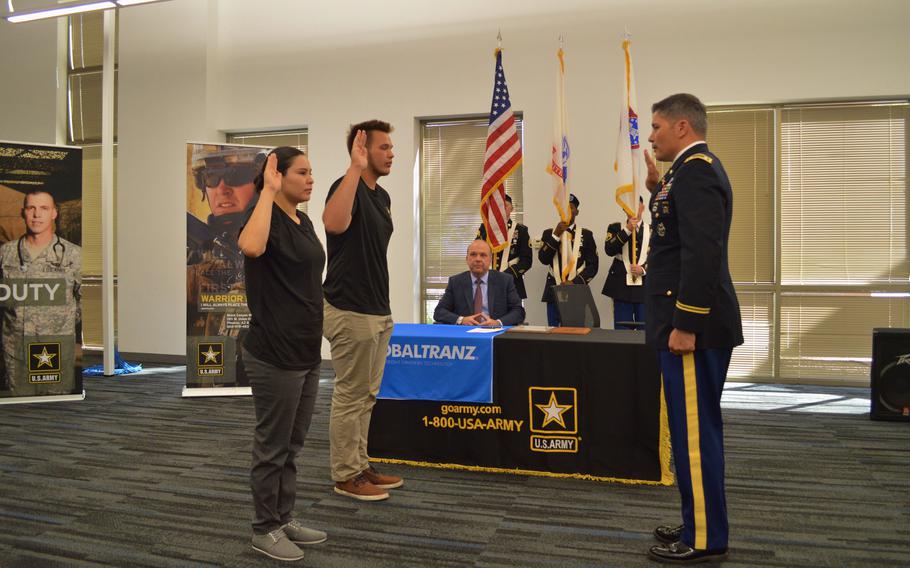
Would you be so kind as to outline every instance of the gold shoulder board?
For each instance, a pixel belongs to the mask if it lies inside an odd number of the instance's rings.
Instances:
[[[696,159],[700,159],[707,162],[709,164],[713,164],[713,158],[709,156],[702,153],[698,153],[692,155],[685,159],[684,163],[688,163],[688,162]]]

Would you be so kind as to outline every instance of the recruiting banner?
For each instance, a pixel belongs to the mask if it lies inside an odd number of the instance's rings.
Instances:
[[[572,336],[552,334],[506,332],[493,338],[493,397],[490,403],[447,401],[379,399],[374,408],[369,431],[369,454],[374,461],[467,470],[527,474],[646,484],[672,484],[673,476],[669,466],[669,439],[658,364],[653,350],[646,346],[641,332],[596,329],[587,335]]]
[[[492,354],[492,339],[504,330],[450,325],[396,324],[387,351],[387,356],[379,398],[417,400],[453,401],[487,403],[492,402],[493,363]]]
[[[0,289],[0,340],[3,354],[0,360],[0,403],[46,401],[55,398],[79,399],[83,396],[82,373],[81,285],[82,251],[82,148],[7,142],[0,142]]]
[[[265,160],[267,149],[251,146],[219,144],[188,143],[186,148],[187,170],[187,244],[186,251],[187,273],[187,372],[185,396],[249,394],[249,383],[244,370],[241,347],[243,338],[249,327],[250,314],[247,306],[244,280],[243,257],[238,244],[239,232],[245,211],[255,203],[254,180]]]

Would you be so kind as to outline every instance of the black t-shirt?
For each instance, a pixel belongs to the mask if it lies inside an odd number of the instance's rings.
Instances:
[[[372,191],[361,178],[357,187],[352,209],[352,217],[350,225],[346,231],[337,235],[327,234],[328,267],[326,279],[323,286],[326,300],[337,309],[373,315],[390,315],[388,262],[387,257],[388,246],[393,230],[393,224],[390,211],[391,201],[388,193],[378,183]],[[344,178],[338,178],[331,187],[326,202],[331,198]]]
[[[325,261],[325,253],[309,218],[298,210],[299,226],[277,205],[273,203],[269,235],[265,252],[257,258],[243,257],[248,306],[252,315],[249,330],[243,345],[254,356],[279,368],[297,370],[313,368],[321,362],[321,343],[323,316],[321,277]],[[244,225],[253,212],[250,207]]]

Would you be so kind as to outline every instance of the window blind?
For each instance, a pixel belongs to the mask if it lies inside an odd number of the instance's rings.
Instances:
[[[480,118],[423,121],[421,125],[420,178],[421,266],[423,322],[431,323],[433,312],[443,293],[449,277],[467,269],[465,259],[467,247],[474,238],[481,223],[480,210],[480,192],[488,125],[488,119]],[[505,181],[505,190],[513,199],[513,222],[523,222],[522,165]],[[523,126],[520,116],[516,112],[516,126],[521,139]]]
[[[910,273],[907,245],[907,220],[906,135],[908,104],[898,103],[784,108],[781,112],[781,256],[782,284],[860,285],[907,284]]]
[[[296,130],[276,131],[270,131],[235,133],[226,133],[226,143],[259,146],[269,148],[273,148],[281,146],[288,146],[296,148],[307,154],[308,154],[308,129],[294,129]],[[297,209],[308,214],[308,201],[298,204]]]
[[[780,377],[795,379],[827,379],[836,382],[846,379],[869,379],[872,348],[872,329],[876,327],[910,327],[910,298],[881,296],[868,292],[783,292],[781,296]]]
[[[83,340],[86,347],[99,347],[103,344],[101,309],[102,239],[101,226],[101,146],[103,35],[103,14],[98,12],[69,16],[68,21],[67,72],[67,130],[68,144],[83,146],[82,217],[83,284],[82,288]],[[116,198],[117,144],[114,148],[115,217],[114,222],[116,228]],[[117,52],[115,48],[114,88],[116,101],[118,74],[116,70]],[[114,256],[115,298],[116,292],[117,256],[115,239]],[[117,113],[115,107],[114,118],[115,141],[117,129]]]
[[[729,260],[732,279],[737,283],[771,283],[774,279],[774,227],[773,194],[774,144],[774,111],[769,108],[713,111],[708,113],[709,127],[707,141],[712,152],[720,158],[730,179],[733,190],[733,219],[729,242]]]

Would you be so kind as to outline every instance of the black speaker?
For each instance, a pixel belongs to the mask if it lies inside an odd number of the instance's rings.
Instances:
[[[910,329],[892,328],[875,328],[873,332],[873,352],[871,370],[871,408],[870,417],[874,420],[901,420],[910,421]]]

